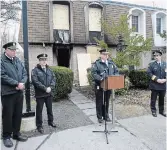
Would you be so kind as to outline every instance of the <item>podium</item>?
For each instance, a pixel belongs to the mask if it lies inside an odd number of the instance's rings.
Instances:
[[[106,114],[106,102],[104,98],[104,92],[108,90],[112,90],[112,129],[116,128],[115,127],[115,90],[118,89],[124,88],[124,75],[112,75],[110,76],[109,76],[102,81],[100,86],[103,90],[103,99],[104,103],[103,101],[105,108],[104,107],[105,111],[105,116]],[[92,131],[95,132],[100,132],[100,133],[104,132],[106,136],[107,143],[108,145],[108,138],[107,134],[111,133],[109,132],[119,132],[115,130],[115,131],[112,130],[110,131],[107,130],[107,126],[106,119],[105,120],[105,130],[103,131]]]
[[[124,88],[124,75],[111,75],[113,76],[108,76],[106,79],[101,82],[101,88],[105,89],[103,90],[108,90],[119,89]]]

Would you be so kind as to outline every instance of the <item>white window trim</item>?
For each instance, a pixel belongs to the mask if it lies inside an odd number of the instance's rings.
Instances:
[[[139,22],[138,29],[139,27],[139,32],[134,32],[134,34],[138,34],[143,35],[144,39],[146,39],[146,14],[144,10],[140,8],[133,8],[129,10],[129,12],[128,16],[130,16],[129,23],[129,28],[132,28],[132,15],[134,14],[133,11],[136,11],[134,10],[139,11],[142,13],[143,17],[143,21],[142,22],[140,21],[141,17],[141,15],[137,15],[139,16],[138,19],[139,17]],[[141,25],[143,27],[141,32]]]
[[[157,46],[166,46],[165,43],[164,39],[159,36],[161,35],[157,34],[156,27],[157,23],[156,18],[162,18],[161,22],[162,20],[161,27],[161,33],[164,29],[167,30],[166,26],[163,27],[163,24],[164,18],[167,22],[167,14],[165,12],[161,11],[158,11],[152,14],[152,25],[153,33],[154,45]],[[158,14],[162,14],[164,16],[162,17],[158,16]],[[167,26],[167,23],[166,24]]]

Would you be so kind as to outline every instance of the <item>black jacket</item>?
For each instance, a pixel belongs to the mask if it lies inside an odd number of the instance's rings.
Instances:
[[[20,82],[25,84],[27,80],[27,73],[23,64],[19,59],[20,58],[14,57],[13,60],[9,59],[5,54],[2,54],[1,59],[1,95],[6,95],[13,94],[19,92],[23,92],[19,90],[19,91],[15,89]]]
[[[150,63],[148,68],[147,71],[148,74],[150,78],[150,82],[149,87],[151,90],[166,90],[166,82],[162,84],[157,82],[157,79],[166,79],[166,74],[165,70],[166,68],[166,64],[165,62],[161,62],[161,66],[159,66],[159,64],[155,61],[151,63]]]
[[[104,63],[100,58],[94,62],[92,68],[92,75],[94,79],[95,85],[98,85],[99,86],[101,81],[104,80],[102,79],[110,75],[118,75],[119,73],[119,72],[116,66],[113,61],[112,61],[108,59],[108,67],[106,63]],[[106,71],[104,74],[105,69]]]
[[[53,96],[55,88],[56,82],[56,80],[54,72],[47,66],[46,67],[46,72],[40,67],[42,66],[38,64],[32,71],[31,76],[32,84],[34,85],[35,93],[35,97],[37,98],[51,96],[51,95]],[[46,93],[46,91],[47,87],[51,87],[51,93]]]

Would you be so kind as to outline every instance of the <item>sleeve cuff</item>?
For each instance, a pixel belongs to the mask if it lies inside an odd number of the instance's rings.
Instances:
[[[154,74],[151,79],[154,81],[155,79],[156,81],[156,77],[157,78]]]

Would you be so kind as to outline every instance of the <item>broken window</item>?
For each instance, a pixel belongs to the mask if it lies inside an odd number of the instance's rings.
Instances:
[[[55,4],[53,4],[53,33],[54,41],[57,43],[69,43],[70,41],[70,33],[69,28],[70,30],[69,19],[69,5]]]
[[[94,38],[98,38],[96,39],[100,40],[102,39],[101,32],[101,21],[102,13],[102,9],[100,8],[89,7],[89,42],[92,43],[97,43]]]

